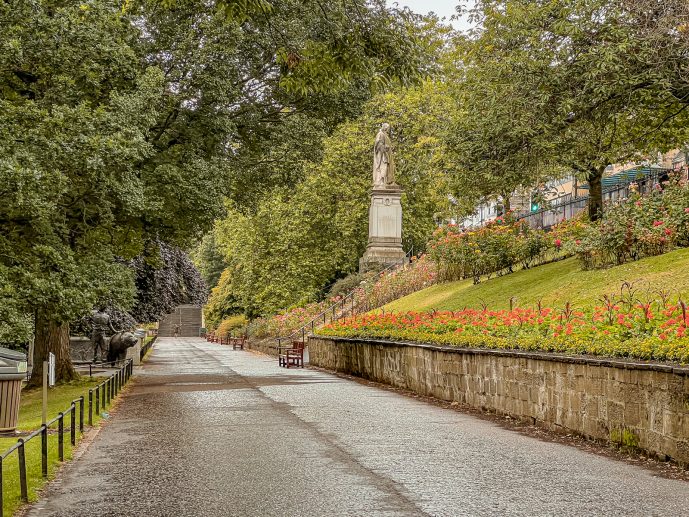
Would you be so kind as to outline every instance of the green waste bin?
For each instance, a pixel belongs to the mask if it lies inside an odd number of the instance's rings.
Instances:
[[[27,365],[26,354],[4,348],[0,348],[0,432],[8,432],[13,431],[17,428],[21,388],[22,381],[26,378]]]

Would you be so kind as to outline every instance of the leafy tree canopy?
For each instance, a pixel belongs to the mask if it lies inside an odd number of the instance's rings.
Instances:
[[[216,224],[215,237],[228,263],[230,289],[226,290],[250,316],[275,312],[282,308],[321,298],[335,280],[357,269],[359,258],[365,250],[368,232],[368,211],[372,178],[372,147],[375,134],[383,120],[392,125],[398,171],[398,181],[406,191],[403,197],[403,234],[406,248],[422,250],[438,219],[446,217],[451,209],[448,191],[444,144],[440,134],[447,114],[443,108],[447,86],[430,81],[411,89],[377,96],[366,105],[362,116],[341,126],[325,140],[323,156],[319,161],[302,161],[304,179],[293,190],[275,189],[258,204],[255,213],[243,214],[231,207],[226,218]]]
[[[26,339],[28,317],[36,316],[36,362],[51,350],[58,356],[58,378],[67,379],[73,375],[68,357],[68,324],[103,299],[126,308],[136,302],[135,278],[125,262],[147,251],[150,244],[161,241],[186,248],[208,229],[224,209],[217,188],[238,192],[237,184],[250,184],[243,171],[264,159],[266,143],[282,124],[301,114],[331,125],[337,104],[360,104],[372,88],[393,81],[405,82],[418,76],[422,56],[411,28],[415,20],[407,13],[384,9],[382,2],[283,2],[269,6],[264,2],[225,2],[221,9],[202,1],[166,2],[96,0],[27,2],[12,0],[0,4],[0,187],[4,191],[0,217],[0,297],[10,326],[0,331]],[[265,180],[269,185],[283,180],[279,176]],[[251,197],[240,200],[250,207]]]
[[[591,187],[590,216],[599,217],[601,209],[601,177],[607,165],[626,161],[645,152],[675,146],[685,138],[686,119],[673,78],[666,65],[658,61],[659,44],[652,36],[640,37],[644,19],[649,20],[659,6],[657,2],[566,0],[553,1],[483,0],[478,2],[473,14],[480,26],[466,48],[467,76],[471,82],[469,88],[474,93],[476,81],[485,89],[490,103],[485,112],[488,120],[498,120],[501,135],[513,113],[514,129],[504,131],[507,145],[500,151],[487,144],[488,138],[478,137],[478,155],[492,150],[494,156],[507,156],[511,165],[517,165],[527,157],[526,168],[531,169],[538,164],[559,164],[578,173]],[[684,37],[678,32],[667,32],[664,36],[676,64]]]

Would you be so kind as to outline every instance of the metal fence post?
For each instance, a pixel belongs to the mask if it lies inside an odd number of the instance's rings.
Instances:
[[[41,450],[42,472],[42,477],[47,479],[48,473],[48,430],[47,425],[43,425],[41,433]]]
[[[88,414],[88,425],[91,426],[93,425],[93,390],[89,388],[89,393]]]
[[[0,457],[0,517],[3,517],[3,506],[4,502],[3,485],[3,459],[1,455]]]
[[[58,415],[58,453],[59,461],[63,462],[64,460],[64,413],[60,412]]]
[[[100,390],[100,386],[96,386],[95,397],[95,413],[96,415],[100,415],[100,401],[101,397]]]
[[[26,463],[24,441],[22,438],[19,438],[18,456],[19,470],[20,484],[21,500],[24,502],[28,502],[27,476],[26,475]]]
[[[76,406],[73,401],[70,410],[70,442],[73,448],[76,444]]]
[[[85,400],[83,395],[81,395],[79,401],[80,399],[80,405],[79,424],[79,428],[81,433],[83,434],[84,430],[84,408]]]

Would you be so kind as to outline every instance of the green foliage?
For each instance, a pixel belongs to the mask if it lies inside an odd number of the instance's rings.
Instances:
[[[478,284],[482,276],[512,272],[515,266],[520,265],[525,268],[553,259],[559,250],[550,236],[541,230],[531,229],[526,223],[518,221],[509,216],[499,218],[476,230],[463,230],[455,225],[448,225],[437,228],[429,245],[429,256],[437,264],[440,280],[447,281],[472,278]]]
[[[215,238],[232,272],[232,292],[250,317],[280,312],[281,308],[317,301],[322,298],[324,287],[356,270],[359,257],[364,253],[368,232],[368,211],[372,178],[372,142],[379,124],[386,120],[392,124],[398,167],[398,181],[405,190],[403,198],[403,235],[406,248],[422,249],[435,227],[435,220],[450,211],[443,157],[443,144],[438,135],[438,120],[443,118],[444,86],[427,82],[417,88],[378,96],[366,105],[365,115],[342,125],[325,141],[322,161],[302,161],[304,179],[291,191],[275,190],[265,196],[253,213],[242,213],[230,206],[227,217],[216,225]]]
[[[223,256],[220,251],[215,240],[215,234],[209,231],[202,239],[200,243],[194,250],[191,255],[192,260],[198,269],[206,284],[211,288],[217,285],[220,279],[222,273],[226,266]]]
[[[658,30],[659,17],[668,22],[668,13],[653,2],[566,0],[482,0],[477,3],[474,15],[480,27],[459,56],[467,63],[462,91],[472,107],[467,114],[469,135],[458,136],[460,150],[476,162],[479,181],[497,194],[540,176],[539,171],[557,166],[574,171],[591,186],[590,217],[599,218],[602,207],[600,180],[607,164],[622,163],[649,151],[671,148],[686,139],[686,108],[669,79],[676,76],[657,55],[661,52],[669,63],[678,64],[687,49],[686,32]],[[676,3],[674,14],[681,14]]]
[[[634,192],[630,198],[608,209],[601,220],[588,226],[584,234],[569,246],[577,253],[585,269],[600,268],[619,264],[644,257],[665,254],[676,245],[689,245],[689,187],[683,182],[671,181],[663,192],[659,187],[649,195],[643,197]]]
[[[206,305],[204,307],[204,315],[207,328],[212,329],[217,328],[221,321],[232,314],[237,313],[241,308],[238,304],[236,298],[233,294],[232,289],[232,278],[230,269],[225,269],[220,276],[217,286],[212,289]]]
[[[129,45],[131,30],[109,6],[97,3],[85,10],[70,5],[51,13],[46,6],[31,10],[5,4],[0,8],[17,25],[3,25],[3,40],[12,42],[12,52],[3,53],[0,77],[0,178],[5,192],[0,213],[0,280],[5,306],[16,312],[8,321],[18,321],[38,307],[46,308],[56,321],[70,321],[100,300],[130,304],[134,294],[131,273],[114,256],[131,256],[141,249],[134,232],[126,237],[117,224],[142,208],[141,183],[133,164],[151,152],[144,135],[156,112],[146,108],[158,94],[162,77],[156,70],[136,70],[136,60]],[[18,327],[15,339],[26,340],[25,327]],[[47,80],[55,63],[60,63],[60,73]],[[67,35],[61,45],[49,44],[61,34]]]
[[[328,2],[324,18],[320,2],[227,1],[216,6],[200,1],[163,1],[164,8],[151,1],[24,2],[12,0],[0,4],[0,189],[4,201],[0,209],[0,304],[2,312],[1,340],[25,341],[29,336],[28,314],[47,314],[57,324],[75,319],[100,301],[127,308],[135,302],[134,276],[124,263],[141,254],[152,241],[188,248],[223,212],[221,188],[250,208],[261,187],[290,182],[279,173],[266,179],[247,176],[245,172],[273,170],[264,161],[269,142],[277,134],[284,138],[269,161],[288,163],[301,152],[282,155],[298,137],[307,140],[356,110],[380,79],[405,82],[416,78],[422,55],[408,13],[384,9],[382,3]],[[343,62],[333,63],[329,56],[347,47]],[[291,121],[299,119],[303,131],[295,131]],[[331,88],[331,71],[337,75],[337,88]],[[312,51],[323,50],[322,65]],[[351,106],[350,110],[334,110],[337,105]]]
[[[225,337],[232,335],[239,334],[243,332],[247,325],[248,321],[244,315],[236,315],[223,319],[217,327],[216,332],[218,336]]]
[[[329,298],[345,296],[363,284],[369,283],[378,276],[378,272],[374,271],[360,272],[354,272],[338,280],[333,284],[328,293]]]

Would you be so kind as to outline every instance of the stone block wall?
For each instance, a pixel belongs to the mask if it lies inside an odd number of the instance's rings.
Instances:
[[[245,348],[250,350],[254,350],[267,355],[272,355],[277,356],[276,340],[273,338],[269,338],[259,339],[249,338],[245,344]]]
[[[309,338],[310,364],[324,368],[361,377],[448,401],[454,401],[533,422],[555,430],[571,431],[593,439],[637,447],[663,459],[672,459],[685,466],[689,465],[689,368],[653,363],[513,351],[464,349],[409,343],[337,338],[316,337]]]

